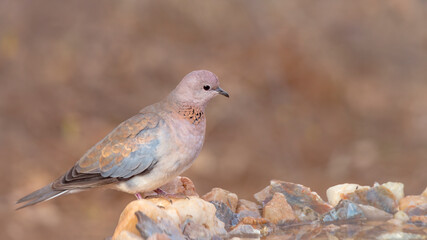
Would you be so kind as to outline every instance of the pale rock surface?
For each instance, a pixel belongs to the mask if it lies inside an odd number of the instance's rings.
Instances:
[[[225,203],[233,212],[237,212],[236,211],[238,200],[238,198],[236,194],[220,188],[213,188],[211,191],[202,196],[202,199],[209,202],[211,201],[215,201]]]
[[[424,191],[423,191],[421,195],[425,197],[427,197],[427,186]]]
[[[225,234],[224,224],[215,216],[216,209],[214,205],[197,197],[190,197],[187,199],[170,199],[173,203],[163,198],[142,199],[130,202],[121,215],[112,240],[115,240],[119,236],[122,231],[127,231],[137,235],[139,235],[136,225],[138,221],[135,213],[139,210],[155,222],[158,222],[162,220],[166,220],[178,228],[188,220],[193,221],[203,226],[213,235]]]
[[[189,219],[206,227],[211,233],[216,234],[221,234],[225,233],[224,224],[220,220],[216,218],[215,213],[216,213],[216,209],[214,205],[201,199],[197,197],[189,197],[189,199],[180,199],[174,200],[170,207],[165,206],[166,212],[168,208],[172,208],[176,210],[180,218],[180,222],[182,223],[188,219]]]
[[[288,203],[284,195],[281,193],[276,192],[275,194],[274,192],[273,198],[264,206],[263,211],[263,217],[275,224],[282,222],[295,221],[296,219],[295,215],[291,207]]]
[[[115,238],[113,239],[120,240],[142,240],[144,239],[140,236],[125,230],[123,231],[121,231],[119,235]]]
[[[409,221],[409,217],[404,211],[400,210],[394,214],[394,218],[399,220],[403,222],[405,222]]]
[[[273,196],[275,192],[281,193],[284,195],[288,203],[300,219],[300,217],[298,213],[302,213],[301,218],[306,218],[306,216],[315,216],[326,213],[333,208],[329,203],[324,202],[316,192],[311,191],[311,189],[302,185],[283,181],[275,180],[270,181],[270,185],[254,195],[255,199],[261,204],[265,205]]]
[[[399,209],[406,212],[412,208],[426,204],[427,204],[427,197],[416,195],[410,195],[403,198],[399,201]]]
[[[154,221],[149,217],[142,212],[138,210],[135,214],[138,220],[136,227],[139,231],[141,236],[145,239],[150,237],[156,234],[165,234],[169,236],[173,240],[185,240],[185,237],[182,233],[181,229],[176,226],[173,222],[166,218],[157,219],[157,222]]]
[[[427,197],[426,197],[422,195],[412,195],[404,197],[400,200],[399,204],[399,208],[400,210],[405,212],[409,217],[416,216],[427,216]]]
[[[358,189],[353,192],[348,193],[342,196],[343,199],[346,199],[358,204],[369,205],[385,211],[392,214],[396,213],[398,210],[398,202],[396,199],[394,194],[386,187],[382,185],[376,184],[373,187],[369,188]]]
[[[113,235],[113,240],[115,240],[120,235],[122,231],[127,231],[140,237],[140,234],[136,227],[138,220],[135,214],[137,211],[141,211],[154,221],[156,221],[160,218],[165,218],[169,219],[177,225],[179,224],[179,217],[176,215],[172,216],[164,211],[160,208],[154,203],[148,200],[143,199],[139,200],[135,200],[128,204],[121,214],[119,220],[118,224]]]
[[[190,239],[211,239],[212,237],[212,235],[207,228],[206,228],[202,225],[191,220],[188,220],[183,228],[183,232],[185,236],[186,236]]]
[[[425,239],[422,235],[397,231],[398,232],[386,233],[385,233],[381,235],[376,238],[378,240],[408,240],[421,239]]]
[[[239,225],[228,233],[228,236],[233,238],[231,239],[249,239],[253,240],[255,239],[259,239],[261,235],[261,233],[259,230],[255,229],[250,225],[240,224],[242,225]]]
[[[343,198],[346,194],[353,192],[358,189],[362,189],[364,188],[368,189],[371,187],[367,186],[362,186],[358,184],[344,183],[346,184],[341,184],[333,186],[329,188],[328,188],[326,193],[328,201],[332,206],[336,206]]]
[[[158,234],[155,234],[149,237],[147,240],[171,240],[171,238],[167,235],[163,233],[159,234],[161,233],[156,233]]]
[[[303,222],[312,221],[318,220],[321,216],[322,215],[318,213],[311,208],[309,207],[302,207],[300,208],[296,208],[294,211],[295,214],[298,220]]]
[[[403,183],[395,182],[388,182],[381,185],[385,187],[388,189],[392,192],[396,199],[398,201],[404,197],[404,185]]]
[[[259,206],[255,203],[251,201],[243,199],[239,199],[238,201],[236,213],[240,213],[242,211],[251,211],[258,212],[259,210]]]
[[[427,215],[422,215],[420,216],[411,216],[410,218],[410,222],[425,226],[427,226]]]
[[[370,221],[385,221],[389,220],[393,218],[393,215],[384,211],[379,209],[372,206],[367,205],[359,204],[359,206],[364,214],[367,220]]]
[[[269,185],[260,191],[254,194],[254,198],[261,204],[267,199],[272,196],[272,188],[271,184]]]
[[[236,212],[240,218],[248,217],[259,218],[261,217],[260,210],[260,206],[253,202],[243,199],[239,199]]]

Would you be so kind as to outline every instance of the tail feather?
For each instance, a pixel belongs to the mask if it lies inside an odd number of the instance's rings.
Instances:
[[[17,204],[22,203],[26,203],[15,210],[18,210],[35,204],[52,199],[63,194],[67,193],[69,190],[55,190],[52,188],[52,184],[50,184],[46,186],[27,195],[20,199],[16,202]]]

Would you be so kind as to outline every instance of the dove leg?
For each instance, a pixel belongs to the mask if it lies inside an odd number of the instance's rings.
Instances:
[[[167,195],[167,193],[160,188],[158,188],[154,190],[155,193],[161,196]]]
[[[142,197],[140,193],[136,193],[135,196],[138,200],[142,199]]]

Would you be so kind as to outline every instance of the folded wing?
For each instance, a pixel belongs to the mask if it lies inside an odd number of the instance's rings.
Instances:
[[[157,153],[160,142],[158,136],[165,122],[157,114],[151,113],[141,113],[129,119],[121,124],[102,140],[89,150],[66,174],[55,181],[52,186],[54,190],[63,190],[87,188],[102,185],[118,182],[149,171],[157,162]]]

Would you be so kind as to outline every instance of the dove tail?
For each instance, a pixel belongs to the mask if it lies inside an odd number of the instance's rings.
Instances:
[[[68,192],[70,190],[55,190],[52,188],[52,184],[50,184],[46,186],[27,195],[16,202],[17,204],[22,203],[26,203],[15,210],[18,210],[35,204],[52,199]]]

